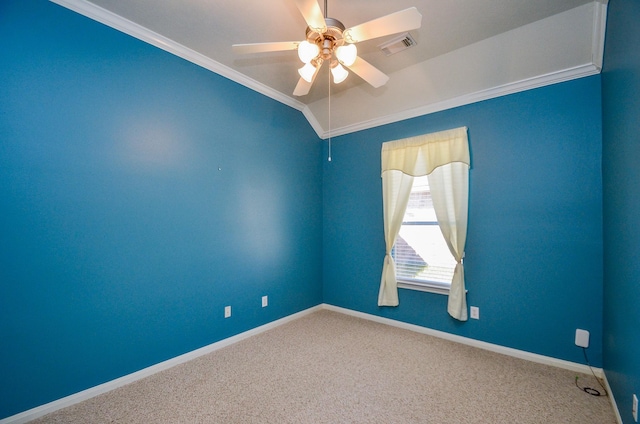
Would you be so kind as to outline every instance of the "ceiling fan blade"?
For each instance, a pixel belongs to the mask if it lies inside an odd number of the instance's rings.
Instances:
[[[293,41],[291,42],[280,42],[262,43],[240,44],[234,44],[232,47],[235,53],[240,54],[247,54],[269,52],[291,50],[296,50],[301,42]]]
[[[324,17],[317,0],[296,0],[296,4],[299,10],[303,16],[308,26],[313,30],[319,33],[324,33],[326,30],[326,26]]]
[[[296,96],[303,96],[309,93],[315,79],[319,72],[320,66],[318,66],[312,77],[311,82],[306,81],[305,79],[301,77],[298,82],[294,90],[293,95]]]
[[[378,88],[386,84],[389,79],[387,75],[383,73],[375,67],[367,62],[363,58],[357,57],[354,63],[350,66],[348,68],[367,82],[375,88]]]
[[[303,96],[309,93],[312,83],[308,82],[302,78],[300,78],[294,90],[293,95],[296,96]]]
[[[396,33],[403,32],[419,28],[421,25],[422,16],[414,6],[407,9],[384,16],[344,30],[343,36],[348,43],[355,43]]]

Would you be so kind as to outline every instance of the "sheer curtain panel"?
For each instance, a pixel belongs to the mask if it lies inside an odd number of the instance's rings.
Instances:
[[[384,229],[386,253],[385,255],[378,302],[379,306],[398,306],[399,302],[398,297],[395,262],[391,254],[392,249],[402,224],[413,182],[414,177],[397,170],[390,170],[383,173],[382,181],[383,185],[383,203]]]
[[[448,311],[451,316],[459,320],[467,320],[467,313],[463,263],[468,211],[468,174],[470,159],[466,126],[454,129],[383,143],[381,153],[383,197],[384,228],[386,251],[383,266],[378,302],[379,306],[395,306],[399,305],[394,261],[390,254],[402,223],[414,177],[428,175],[436,215],[442,232],[449,248],[457,263],[449,294]]]
[[[466,240],[468,213],[468,165],[461,162],[453,162],[441,166],[433,170],[428,177],[434,207],[439,226],[449,249],[456,262],[455,268],[450,287],[448,303],[448,313],[453,317],[462,321],[467,321],[466,289],[465,289],[463,259]]]

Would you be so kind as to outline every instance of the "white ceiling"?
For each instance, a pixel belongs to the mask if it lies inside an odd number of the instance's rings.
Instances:
[[[389,36],[358,43],[358,55],[391,77],[385,86],[375,89],[353,73],[339,86],[329,82],[327,67],[323,67],[308,95],[296,98],[292,93],[298,80],[297,70],[301,65],[295,51],[236,56],[231,48],[231,44],[303,40],[306,24],[293,0],[90,0],[51,0],[57,3],[193,62],[301,111],[321,138],[343,134],[502,95],[598,73],[602,62],[607,0],[354,0],[328,0],[328,16],[338,19],[349,27],[413,6],[422,14],[422,27],[410,32],[417,42],[417,46],[387,57],[376,47],[394,36]],[[324,1],[320,0],[320,5],[324,12]]]

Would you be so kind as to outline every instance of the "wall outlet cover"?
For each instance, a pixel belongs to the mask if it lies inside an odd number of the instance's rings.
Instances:
[[[589,347],[589,332],[585,330],[577,329],[576,331],[575,340],[575,344],[580,347],[587,348]]]
[[[471,306],[470,309],[470,317],[473,319],[479,319],[479,307],[473,306]]]
[[[268,296],[262,296],[262,307],[264,307],[268,306]]]
[[[231,315],[231,306],[225,306],[224,311],[224,316],[225,318],[229,318]]]

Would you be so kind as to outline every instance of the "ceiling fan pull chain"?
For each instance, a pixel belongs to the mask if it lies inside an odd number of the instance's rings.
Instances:
[[[332,162],[331,149],[331,82],[331,74],[329,71],[328,76],[329,74],[328,95],[328,104],[329,112],[328,114],[329,128],[328,153],[328,162]],[[326,1],[328,0],[325,0],[325,11],[326,9]]]

